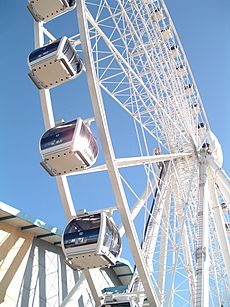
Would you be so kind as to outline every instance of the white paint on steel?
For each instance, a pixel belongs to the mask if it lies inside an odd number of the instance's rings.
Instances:
[[[220,245],[225,265],[229,281],[230,279],[230,249],[229,242],[225,228],[225,222],[223,218],[222,208],[221,207],[217,196],[214,179],[212,178],[213,174],[211,173],[209,176],[209,181],[208,179],[209,187],[210,205],[213,211],[213,213],[215,221],[218,240]]]
[[[144,156],[137,157],[121,158],[117,158],[113,161],[116,163],[116,167],[119,168],[131,167],[146,164],[156,163],[170,161],[181,158],[190,157],[192,156],[192,153],[178,153],[176,154],[166,154],[162,155]],[[72,176],[78,174],[78,175],[83,174],[97,172],[108,170],[107,166],[108,165],[105,164],[101,165],[84,170],[70,173],[68,176]]]
[[[149,198],[153,193],[153,191],[155,187],[155,180],[152,182],[148,183],[147,187],[146,188],[132,208],[131,211],[131,216],[132,220],[135,220],[140,211],[146,203]],[[125,230],[123,225],[120,225],[118,229],[121,237],[125,234]]]
[[[195,307],[209,307],[209,281],[209,263],[209,222],[208,193],[207,170],[207,161],[206,159],[207,155],[207,151],[204,149],[202,149],[199,156],[199,191],[198,218],[198,230],[196,246],[196,274],[195,297]]]
[[[76,213],[71,195],[71,194],[66,176],[60,176],[56,178],[59,191],[61,198],[64,211],[66,216],[69,221],[72,216],[76,215]],[[40,90],[40,96],[45,127],[47,129],[51,128],[55,126],[55,124],[51,101],[50,94],[49,90]],[[34,22],[34,34],[35,48],[38,48],[44,45],[44,34],[42,24],[38,22]],[[99,298],[98,294],[93,285],[91,291],[95,302],[98,302]],[[92,284],[92,280],[90,276],[90,272],[88,272],[86,276],[90,279],[86,281],[91,285]]]
[[[153,287],[148,270],[147,270],[140,246],[135,228],[132,220],[127,201],[122,184],[118,170],[115,163],[115,158],[107,124],[101,93],[97,81],[92,54],[88,29],[88,23],[86,17],[86,9],[84,0],[80,0],[77,4],[78,21],[80,33],[80,37],[82,44],[84,62],[86,67],[86,72],[90,93],[97,125],[104,155],[108,169],[108,171],[115,196],[118,208],[120,212],[123,225],[124,225],[132,254],[134,259],[146,293],[150,304],[152,307],[159,306],[159,304],[155,289]]]
[[[162,306],[164,302],[165,285],[166,273],[166,268],[168,248],[168,239],[169,225],[170,219],[171,193],[168,193],[167,197],[165,200],[164,208],[162,218],[162,223],[164,228],[164,232],[162,232],[160,244],[160,254],[159,258],[160,260],[159,265],[159,269],[158,282],[157,280],[158,286],[158,292],[159,300]]]
[[[211,157],[209,160],[209,164],[213,171],[212,176],[220,188],[220,189],[224,196],[226,203],[230,204],[230,180],[228,176],[222,168],[221,169]]]

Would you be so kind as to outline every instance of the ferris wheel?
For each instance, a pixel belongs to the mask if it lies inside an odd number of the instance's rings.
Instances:
[[[71,236],[67,237],[74,224],[94,222],[105,235],[107,225],[116,238],[116,244],[107,250],[108,256],[96,256],[93,263],[98,263],[98,267],[115,263],[120,251],[122,237],[126,236],[135,265],[133,277],[127,292],[105,296],[101,300],[90,275],[90,264],[70,260],[69,266],[83,269],[97,306],[228,306],[230,302],[230,180],[222,168],[223,158],[220,145],[210,128],[195,81],[175,28],[163,0],[132,0],[126,1],[108,0],[80,1],[52,0],[49,5],[43,0],[30,1],[28,6],[35,20],[35,50],[29,55],[30,77],[39,89],[46,131],[42,137],[40,147],[43,160],[42,165],[48,173],[56,178],[66,216],[69,220],[63,245],[68,261],[70,254]],[[49,90],[54,87],[77,77],[81,73],[86,74],[99,138],[105,163],[93,166],[98,155],[98,149],[90,128],[93,119],[79,119],[66,123],[55,123]],[[95,172],[108,172],[116,203],[116,207],[98,212],[76,214],[67,178]],[[71,37],[58,39],[45,27],[48,21],[75,8],[76,5],[79,33]],[[109,127],[113,116],[108,112],[115,104],[125,113],[126,128],[132,138],[127,141],[126,156],[121,156]],[[118,211],[122,224],[117,228],[112,217],[114,209]],[[51,41],[47,44],[43,43],[45,35]],[[104,247],[102,243],[98,254],[102,255]],[[120,126],[120,119],[116,117],[116,124]],[[79,238],[79,247],[84,238]]]

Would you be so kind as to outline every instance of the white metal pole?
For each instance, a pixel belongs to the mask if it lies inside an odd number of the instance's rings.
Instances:
[[[195,307],[209,307],[209,251],[208,247],[209,233],[209,217],[208,202],[207,195],[208,197],[207,174],[207,150],[202,148],[199,155],[199,196],[198,211],[197,222],[198,222],[196,250],[196,274],[195,297]]]
[[[134,220],[147,201],[152,194],[155,187],[155,180],[147,184],[147,186],[145,190],[142,194],[139,200],[136,202],[131,210],[131,216],[132,220]],[[124,235],[125,231],[124,226],[122,225],[120,225],[118,229],[121,237]]]
[[[66,176],[60,176],[62,177],[57,177],[57,183],[62,202],[63,207],[65,212],[65,214],[68,220],[73,216],[76,214],[71,195],[69,187]],[[48,89],[38,91],[40,92],[40,97],[45,128],[46,129],[48,129],[55,126],[55,122],[54,117],[51,100],[50,93]],[[43,47],[44,43],[44,36],[42,28],[42,23],[34,21],[34,34],[35,48]]]
[[[60,306],[61,307],[67,306],[72,303],[74,305],[73,301],[79,300],[78,299],[82,294],[84,290],[83,289],[87,286],[86,283],[86,279],[85,279],[83,274],[81,274],[78,280],[74,286],[62,302]]]
[[[219,167],[216,163],[213,158],[210,157],[208,161],[210,166],[213,171],[212,176],[213,177],[220,188],[221,192],[222,192],[226,202],[229,204],[230,204],[230,179],[223,169]]]
[[[230,281],[230,249],[229,242],[225,229],[225,223],[223,218],[222,209],[220,206],[216,192],[215,183],[212,177],[213,177],[213,173],[211,172],[209,176],[209,180],[208,181],[209,185],[209,189],[210,203],[215,221],[218,240],[220,245],[226,269],[226,272],[228,276],[228,277]]]
[[[167,297],[165,299],[165,306],[174,306],[174,291],[175,293],[174,284],[174,274],[176,267],[176,245],[174,244],[172,244],[171,249],[172,247],[171,258],[171,265],[172,269],[170,273],[171,273],[171,277],[170,286]],[[174,207],[172,204],[173,212],[173,221],[171,229],[172,237],[172,243],[177,241],[176,240],[177,231],[176,226],[177,220],[175,204],[175,195],[173,193],[173,201]]]
[[[162,218],[162,227],[164,227],[165,232],[162,231],[161,237],[160,248],[160,255],[159,260],[160,258],[159,267],[158,282],[159,294],[158,294],[161,305],[165,304],[164,303],[164,293],[166,274],[167,253],[168,249],[168,242],[170,214],[171,204],[171,193],[168,193],[168,194],[165,200],[164,208]]]
[[[109,175],[115,196],[117,205],[121,215],[122,222],[124,226],[132,254],[144,287],[149,303],[152,307],[159,306],[159,302],[143,257],[137,234],[132,219],[126,197],[115,161],[115,157],[109,133],[101,92],[97,82],[97,78],[95,70],[93,56],[91,50],[88,23],[86,17],[86,9],[84,0],[79,0],[77,3],[77,8],[80,37],[82,45],[84,62],[86,69],[86,73],[93,107],[101,143],[108,170]]]
[[[58,176],[56,179],[63,207],[67,220],[70,220],[76,213],[71,195],[70,189],[68,183],[66,176]],[[50,93],[49,89],[40,90],[40,97],[45,128],[48,129],[55,126],[55,122],[54,117],[51,100]],[[44,34],[42,28],[42,23],[34,21],[34,34],[35,48],[43,47],[44,43]],[[92,285],[92,278],[89,271],[84,273],[84,274],[90,287],[93,297],[97,306],[98,306],[99,296],[94,285]]]
[[[128,158],[121,158],[115,159],[115,161],[117,168],[121,168],[137,166],[147,164],[153,163],[166,162],[182,158],[190,157],[193,155],[190,153],[178,153],[174,154],[157,155],[149,156],[132,157]],[[108,170],[107,166],[108,165],[104,164],[103,165],[99,165],[95,167],[92,167],[88,169],[70,173],[68,176],[73,176],[77,174],[79,175],[81,174],[85,174],[94,172],[98,172]]]
[[[93,271],[85,269],[84,271],[84,275],[90,288],[93,298],[95,302],[95,306],[98,307],[102,306],[101,305],[101,302],[96,285],[96,284],[92,276],[93,275]]]
[[[178,226],[181,231],[181,243],[183,251],[186,267],[189,282],[190,294],[190,299],[191,305],[194,305],[195,299],[195,276],[193,263],[191,251],[189,245],[189,241],[187,225],[186,225],[183,207],[184,205],[182,201],[182,198],[179,192],[179,188],[178,185],[175,185],[173,195],[174,193],[175,211],[178,221]]]

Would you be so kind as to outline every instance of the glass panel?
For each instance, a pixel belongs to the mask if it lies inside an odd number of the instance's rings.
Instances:
[[[72,47],[69,41],[67,40],[64,46],[63,51],[64,55],[66,56],[69,61],[71,61],[72,57],[73,58],[75,54],[75,52]]]
[[[87,127],[86,127],[84,123],[82,123],[82,126],[80,130],[79,135],[82,139],[81,143],[82,143],[84,148],[82,148],[82,150],[87,147],[88,147],[89,150],[87,151],[89,155],[91,152],[90,159],[93,160],[94,160],[98,153],[98,147],[96,141],[94,137]]]
[[[107,247],[110,251],[111,243],[112,245],[113,235],[112,224],[110,220],[106,217],[106,224],[105,235],[103,245]]]
[[[31,53],[29,56],[29,62],[31,62],[38,59],[39,58],[44,56],[57,50],[59,45],[60,40],[58,40],[50,44],[43,47],[37,49],[32,52]]]
[[[75,53],[74,57],[71,62],[71,65],[74,70],[75,70],[75,72],[79,73],[81,71],[82,67],[82,63],[80,58],[78,54]]]
[[[84,217],[71,221],[69,225],[67,227],[64,234],[64,244],[65,248],[67,248],[90,244],[97,243],[100,230],[101,219],[101,215],[99,214],[95,214],[97,215],[93,215]]]
[[[47,131],[43,136],[41,140],[41,150],[42,150],[61,144],[68,142],[69,142],[72,140],[74,133],[76,124],[72,124],[72,125],[56,127]]]
[[[117,257],[120,251],[121,246],[121,242],[118,230],[108,218],[106,218],[106,228],[104,240],[103,245],[109,248],[109,251],[116,257]]]
[[[68,3],[70,7],[75,5],[76,0],[67,0]]]
[[[94,160],[95,158],[98,154],[98,147],[95,139],[93,135],[91,135],[91,137],[89,145],[90,152],[92,153],[90,156],[91,160]]]
[[[120,251],[121,245],[120,237],[118,231],[114,225],[113,230],[113,241],[111,243],[110,252],[116,257],[117,257]]]
[[[89,146],[90,138],[91,138],[91,134],[89,130],[87,128],[83,122],[79,132],[79,142],[81,143],[82,149],[81,147],[80,151],[83,152],[83,150]]]

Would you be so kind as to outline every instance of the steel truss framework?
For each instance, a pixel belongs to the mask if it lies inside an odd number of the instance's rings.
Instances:
[[[127,297],[134,299],[139,305],[160,306],[226,306],[230,304],[230,256],[228,231],[230,231],[229,215],[230,187],[229,179],[216,162],[211,151],[206,145],[205,130],[210,129],[196,84],[171,18],[163,1],[143,0],[85,0],[78,0],[77,11],[79,32],[71,38],[76,48],[82,54],[101,146],[106,164],[73,174],[77,175],[93,172],[108,171],[122,223],[120,233],[126,235],[136,267]],[[130,127],[138,145],[134,155],[124,158],[116,156],[109,131],[104,105],[104,101],[118,104],[130,117]],[[76,214],[66,175],[56,178],[66,216],[70,218]],[[55,125],[49,90],[40,90],[40,95],[45,125],[46,129]],[[35,47],[44,46],[44,35],[54,41],[55,34],[49,32],[45,24],[35,22]],[[137,176],[145,179],[145,190],[137,192],[125,170],[138,165]],[[90,272],[86,270],[85,275],[97,306],[100,306],[101,289],[97,289]],[[136,198],[134,206],[130,200],[130,194]],[[142,230],[139,225],[144,225]]]

